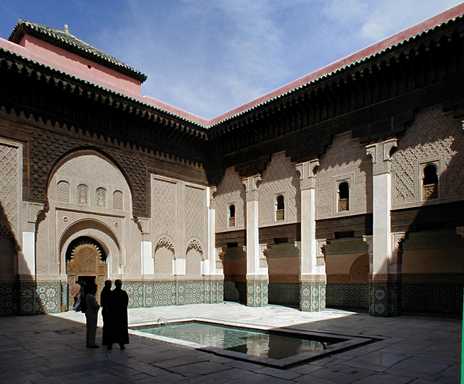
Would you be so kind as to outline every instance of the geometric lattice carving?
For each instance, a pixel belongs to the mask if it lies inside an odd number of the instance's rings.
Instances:
[[[229,216],[229,205],[235,205],[235,222],[232,230],[236,230],[243,229],[244,225],[244,202],[245,192],[239,176],[233,167],[230,167],[226,169],[223,179],[218,186],[216,194],[214,198],[216,214],[216,231],[219,232],[231,230],[228,220]]]
[[[152,218],[156,224],[154,227],[154,238],[166,235],[174,238],[177,230],[177,183],[167,181],[158,179],[154,179],[152,182]]]
[[[116,209],[123,209],[123,192],[119,190],[117,190],[113,192],[113,208]]]
[[[187,186],[185,188],[185,232],[186,238],[190,238],[195,237],[204,240],[207,234],[206,211],[206,190]]]
[[[202,247],[199,241],[195,239],[191,239],[193,240],[190,240],[187,247],[186,252],[187,253],[191,250],[196,250],[199,254],[203,255],[203,252]]]
[[[16,147],[0,144],[0,202],[7,219],[10,227],[15,235],[17,232],[18,206],[18,197],[19,193],[18,188],[19,168],[18,159],[18,148]]]
[[[62,180],[57,183],[57,201],[69,203],[69,193],[70,187],[68,182],[63,180]]]
[[[421,205],[424,198],[422,188],[423,170],[428,163],[436,164],[439,181],[439,198],[454,199],[462,198],[464,194],[464,136],[459,130],[459,125],[452,117],[445,114],[437,106],[416,114],[416,120],[399,142],[398,150],[392,155],[392,171],[393,205],[398,208],[405,204],[417,203]]]
[[[289,223],[298,221],[298,214],[300,201],[299,188],[299,177],[294,163],[282,152],[273,155],[271,161],[263,173],[262,177],[262,181],[259,187],[259,226],[271,225],[280,222]]]
[[[174,244],[170,238],[166,236],[164,236],[160,238],[156,244],[154,252],[156,253],[160,248],[165,248],[169,250],[174,254],[175,254],[175,251]]]

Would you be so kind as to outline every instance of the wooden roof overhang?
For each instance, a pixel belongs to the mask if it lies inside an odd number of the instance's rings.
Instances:
[[[433,102],[439,102],[445,105],[456,105],[463,79],[456,74],[464,70],[464,19],[460,16],[402,42],[396,46],[342,68],[234,116],[213,126],[208,133],[211,141],[224,158],[223,167],[237,165],[240,172],[245,175],[263,168],[271,153],[284,150],[296,161],[317,157],[325,151],[334,134],[349,130],[356,136],[368,141],[399,134],[412,120],[417,109]]]
[[[3,90],[0,94],[0,105],[19,113],[34,117],[36,120],[49,121],[52,125],[71,126],[78,124],[70,111],[71,106],[60,105],[61,99],[56,95],[65,95],[71,100],[84,100],[94,106],[99,112],[106,110],[112,112],[106,114],[107,120],[101,124],[118,126],[112,114],[117,113],[127,119],[131,119],[134,123],[130,133],[126,131],[127,140],[137,142],[137,136],[142,146],[154,147],[162,152],[170,153],[175,157],[177,144],[183,143],[190,146],[193,152],[200,152],[208,140],[207,129],[194,122],[189,121],[130,96],[100,86],[23,57],[0,47],[0,73],[2,73],[2,86]],[[45,101],[46,95],[38,93],[37,86],[53,91],[54,100],[47,100],[56,104],[47,109]],[[191,160],[203,161],[202,156],[195,155]],[[137,126],[143,126],[146,132],[136,129]],[[198,145],[198,151],[193,151],[193,145]],[[91,127],[79,127],[88,130]],[[6,87],[9,83],[8,92]]]

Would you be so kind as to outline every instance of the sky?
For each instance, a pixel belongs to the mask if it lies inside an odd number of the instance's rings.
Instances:
[[[142,88],[142,93],[206,118],[212,118],[289,82],[327,64],[419,22],[459,3],[454,0],[97,0],[33,1],[0,0],[0,37],[7,38],[19,18],[62,29],[64,24],[68,24],[72,34],[145,73],[148,77]]]

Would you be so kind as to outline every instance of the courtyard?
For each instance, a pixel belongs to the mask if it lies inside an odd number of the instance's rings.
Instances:
[[[342,334],[377,337],[378,341],[340,353],[284,369],[273,368],[207,353],[187,346],[132,335],[128,348],[124,352],[116,348],[111,351],[101,348],[92,351],[85,348],[85,319],[83,313],[67,312],[56,315],[9,317],[0,318],[0,382],[11,383],[223,383],[307,383],[319,384],[340,383],[457,383],[459,375],[460,320],[434,317],[406,316],[386,318],[373,317],[363,313],[327,309],[320,312],[306,313],[290,308],[272,305],[258,308],[251,308],[235,303],[203,304],[129,309],[129,325],[189,319],[198,319],[273,329],[285,327],[296,330],[328,332]],[[101,336],[99,328],[98,342]]]

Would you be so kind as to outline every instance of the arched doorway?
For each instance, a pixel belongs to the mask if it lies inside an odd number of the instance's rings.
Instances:
[[[99,299],[101,290],[108,275],[108,270],[106,261],[107,255],[104,249],[99,242],[90,237],[85,236],[81,236],[72,241],[67,248],[66,255],[66,270],[68,282],[68,288],[77,282],[83,283],[81,287],[94,283],[98,285],[97,292],[97,302]],[[71,308],[74,299],[70,296],[68,302]]]

